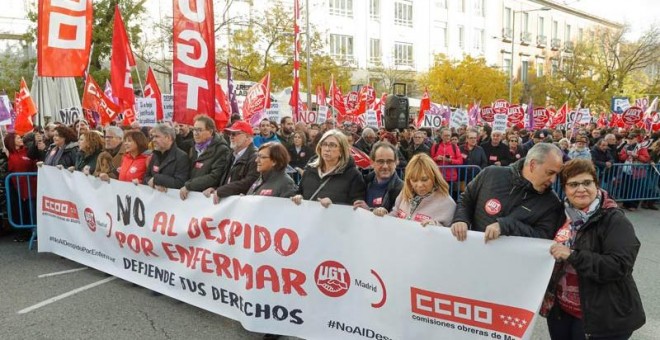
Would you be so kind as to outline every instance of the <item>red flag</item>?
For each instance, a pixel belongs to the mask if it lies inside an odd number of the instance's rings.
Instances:
[[[35,104],[31,97],[30,92],[24,79],[22,78],[20,83],[20,87],[19,92],[17,96],[17,105],[20,105],[17,109],[19,109],[25,114],[31,117],[33,115],[37,113],[37,109]]]
[[[375,91],[373,87],[368,85],[364,85],[366,86],[362,86],[359,92],[358,103],[356,115],[360,115],[366,113],[366,110],[372,108],[376,99]]]
[[[250,121],[253,115],[263,113],[265,114],[265,109],[270,108],[270,72],[267,75],[263,77],[261,81],[250,87],[247,93],[242,110],[243,118],[246,121]]]
[[[417,120],[417,127],[421,126],[424,118],[425,113],[431,109],[431,103],[427,88],[425,88],[425,91],[422,98],[420,102],[419,112]]]
[[[329,94],[330,92],[330,106],[339,113],[337,115],[345,115],[346,111],[343,94],[342,94],[341,90],[337,85],[333,77],[332,76],[330,88]]]
[[[32,131],[34,127],[32,120],[32,114],[29,114],[27,105],[25,103],[25,99],[22,99],[20,94],[15,92],[15,104],[16,118],[14,124],[14,129],[18,135],[23,135],[27,133]]]
[[[136,64],[131,50],[130,45],[118,5],[115,8],[111,59],[110,78],[112,87],[113,95],[119,99],[122,103],[122,107],[126,108],[134,106],[135,101],[135,97],[134,93],[130,67]]]
[[[625,126],[625,124],[621,116],[622,116],[622,114],[612,113],[611,115],[611,119],[609,125],[611,127],[619,127],[621,128]]]
[[[144,91],[144,98],[152,98],[156,100],[157,114],[157,121],[163,121],[163,114],[162,95],[156,80],[155,76],[151,67],[148,68],[148,69]]]
[[[299,0],[294,0],[294,4],[293,8],[294,12],[293,28],[294,32],[294,45],[293,80],[293,85],[289,103],[292,108],[293,112],[292,112],[294,121],[299,121],[300,109],[299,105],[300,101],[300,95],[299,91],[300,83],[300,79],[299,75],[300,65],[299,56],[301,48],[300,41],[300,28],[297,21],[300,19],[300,5]],[[307,89],[307,91],[311,91],[311,89]]]
[[[118,115],[121,111],[120,106],[114,103],[112,99],[108,97],[104,91],[103,91],[90,74],[87,78],[83,94],[82,108],[85,109],[98,112],[100,116],[102,125],[105,126],[111,123]]]
[[[174,25],[173,33],[174,49],[173,67],[174,113],[173,119],[175,122],[192,125],[194,116],[201,113],[211,116],[215,111],[215,81],[216,77],[215,62],[215,41],[213,0],[196,0],[196,9],[191,9],[190,1],[174,1],[173,21]]]
[[[565,125],[567,122],[567,117],[569,110],[568,104],[567,102],[562,105],[560,109],[556,111],[554,115],[551,118],[551,128],[555,129],[557,125]]]
[[[601,113],[598,120],[597,121],[597,127],[599,128],[603,128],[608,126],[608,123],[606,118],[606,114],[603,112],[601,112]]]
[[[325,87],[324,85],[319,85],[317,86],[316,101],[318,106],[323,106],[327,105],[327,101]]]
[[[92,0],[64,1],[43,0],[39,2],[37,37],[37,54],[38,60],[37,65],[38,75],[42,77],[59,77],[82,76],[90,56],[92,32],[92,19],[93,15]]]
[[[216,74],[215,93],[215,110],[214,119],[216,126],[217,131],[221,131],[225,128],[230,117],[230,106],[228,98],[221,87],[219,79]]]

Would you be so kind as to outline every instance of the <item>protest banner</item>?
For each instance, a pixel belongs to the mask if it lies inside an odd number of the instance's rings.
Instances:
[[[493,122],[494,118],[494,112],[491,106],[486,106],[482,108],[481,108],[480,112],[481,118],[484,122],[491,123]]]
[[[377,114],[375,110],[366,110],[365,117],[365,126],[377,129],[379,127],[378,123]]]
[[[318,107],[318,112],[317,121],[315,121],[319,124],[323,124],[327,119],[328,113],[328,106],[324,105],[322,105]]]
[[[0,125],[8,125],[12,124],[12,118],[11,116],[12,106],[10,101],[8,95],[0,95]]]
[[[510,105],[508,101],[503,99],[498,99],[493,103],[492,108],[494,114],[507,114],[508,112],[509,105]]]
[[[592,119],[592,116],[589,108],[582,108],[578,110],[578,114],[576,118],[577,119],[577,124],[587,124],[591,123]]]
[[[524,116],[525,110],[519,105],[510,105],[508,108],[508,126],[512,126],[516,125],[521,128],[525,127],[524,126]]]
[[[631,106],[629,97],[612,97],[611,102],[611,111],[615,113],[619,113],[620,114],[627,110]]]
[[[171,94],[162,94],[163,112],[163,121],[166,122],[173,122],[174,104],[173,95]]]
[[[467,112],[463,109],[458,108],[460,109],[457,109],[451,114],[450,127],[454,128],[458,128],[462,125],[467,125],[468,123],[468,119]]]
[[[273,121],[278,123],[279,124],[281,118],[280,114],[280,110],[279,103],[275,102],[273,102],[272,101],[270,109],[266,109],[266,115],[269,120],[269,121]]]
[[[71,125],[75,123],[78,119],[84,119],[81,108],[76,107],[69,108],[60,108],[53,118],[55,122],[60,122],[65,125]]]
[[[494,117],[492,129],[492,132],[496,132],[505,133],[506,131],[507,125],[508,115],[504,114],[495,114]]]
[[[141,126],[152,127],[156,125],[157,121],[157,104],[155,98],[136,98],[137,116],[137,120]]]
[[[535,129],[541,129],[545,128],[549,121],[550,117],[549,111],[544,107],[535,107],[533,111],[533,113],[534,125]]]
[[[443,120],[441,115],[432,114],[427,111],[428,112],[424,114],[424,119],[423,119],[421,127],[426,128],[431,128],[438,129],[442,127]]]
[[[287,199],[258,196],[232,196],[215,205],[200,193],[193,193],[182,203],[175,188],[161,194],[146,186],[112,180],[107,184],[94,177],[42,165],[39,169],[37,219],[40,252],[51,252],[190,304],[239,321],[247,330],[308,338],[451,339],[530,339],[536,313],[544,294],[554,262],[548,251],[552,241],[528,238],[502,237],[485,245],[482,233],[469,231],[465,242],[457,242],[447,227],[422,227],[418,222],[390,217],[378,217],[365,210],[339,205],[323,208],[318,202],[304,201],[299,207]],[[497,283],[484,285],[484,278]]]
[[[317,119],[317,112],[315,111],[309,110],[305,110],[300,112],[300,121],[301,121],[307,124],[311,124],[316,123]]]
[[[634,106],[632,106],[625,110],[621,117],[624,123],[629,126],[635,125],[637,123],[642,120],[644,112],[641,108]]]

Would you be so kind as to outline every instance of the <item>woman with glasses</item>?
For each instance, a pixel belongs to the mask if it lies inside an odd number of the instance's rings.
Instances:
[[[505,166],[514,163],[520,159],[525,157],[527,152],[520,144],[520,138],[515,134],[509,134],[507,139],[507,143],[509,148],[509,157],[501,162],[503,166]]]
[[[404,219],[420,222],[422,226],[433,225],[450,227],[456,206],[455,202],[449,194],[449,186],[440,173],[436,164],[430,157],[424,154],[418,154],[411,159],[406,168],[406,174],[402,190],[397,198],[389,215]],[[376,216],[383,216],[388,213],[384,208],[378,208],[373,211]]]
[[[541,310],[541,315],[546,316],[551,339],[629,339],[634,331],[645,324],[645,315],[640,297],[632,274],[640,243],[635,234],[634,227],[614,201],[608,197],[608,193],[599,187],[595,167],[590,160],[576,159],[566,163],[559,176],[566,196],[565,201],[566,222],[557,232],[549,253],[557,260]]]
[[[258,149],[256,160],[257,170],[259,177],[252,185],[246,195],[253,195],[277,197],[292,197],[297,191],[297,187],[291,177],[287,175],[285,171],[290,158],[287,150],[280,142],[268,142],[261,145]]]
[[[355,201],[365,199],[365,185],[362,175],[356,166],[350,152],[350,147],[344,134],[340,130],[332,129],[322,135],[316,148],[316,158],[306,166],[296,195],[291,198],[294,203],[300,204],[303,199],[308,200],[318,201],[326,208],[331,204],[353,205]]]

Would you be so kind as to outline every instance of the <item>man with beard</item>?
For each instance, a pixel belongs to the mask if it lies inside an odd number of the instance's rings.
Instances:
[[[280,122],[280,131],[281,132],[277,133],[277,137],[280,141],[287,149],[293,146],[294,125],[293,121],[291,117],[283,117]]]
[[[254,138],[253,142],[255,147],[257,148],[264,144],[268,142],[280,142],[276,134],[272,131],[272,127],[269,120],[265,118],[261,121],[259,125],[259,129],[260,133]]]
[[[230,128],[226,128],[225,131],[230,136],[230,147],[233,152],[230,162],[231,165],[226,172],[222,181],[217,189],[211,188],[204,190],[204,195],[208,197],[213,196],[214,203],[218,204],[221,198],[235,195],[246,194],[254,182],[258,179],[259,175],[256,164],[257,150],[252,141],[253,137],[252,128],[249,123],[242,121],[236,121]]]
[[[365,200],[360,200],[353,202],[354,209],[361,208],[371,210],[378,208],[386,209],[387,213],[391,211],[396,199],[403,187],[403,182],[396,173],[396,169],[399,162],[396,148],[391,144],[387,142],[378,142],[373,147],[370,157],[373,170],[364,177],[367,187]]]

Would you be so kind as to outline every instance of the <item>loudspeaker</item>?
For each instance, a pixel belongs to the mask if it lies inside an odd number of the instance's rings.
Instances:
[[[391,131],[395,129],[401,130],[407,128],[409,119],[409,102],[407,97],[394,95],[387,96],[384,111],[384,123],[386,131]]]

